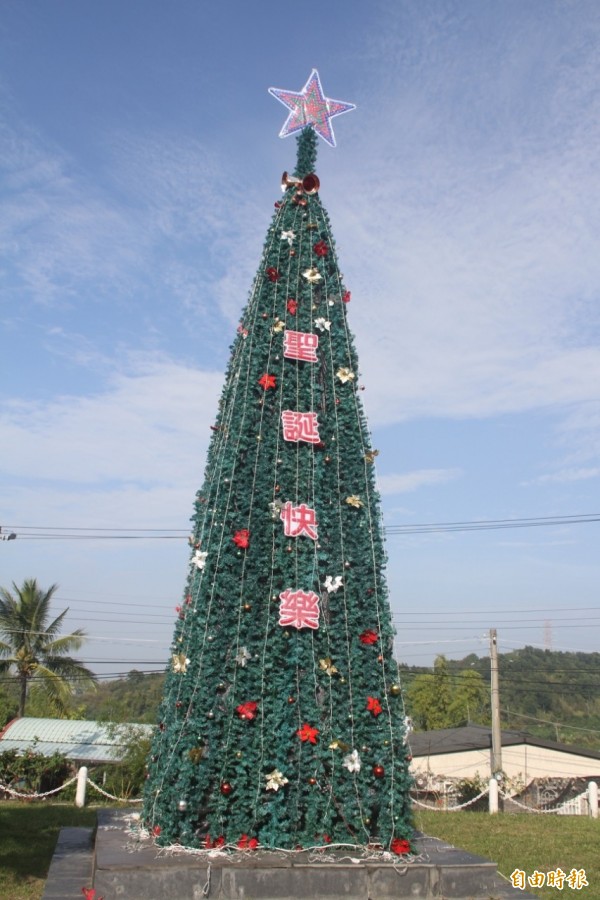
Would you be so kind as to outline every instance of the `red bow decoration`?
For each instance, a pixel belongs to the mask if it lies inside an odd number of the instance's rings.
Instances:
[[[366,629],[359,637],[360,642],[365,645],[372,645],[378,641],[378,633],[371,629]]]
[[[265,391],[272,388],[276,388],[276,378],[272,374],[264,373],[258,381],[259,385],[261,385]]]
[[[376,698],[369,696],[367,699],[367,705],[366,707],[367,711],[371,711],[375,717],[379,715],[382,711],[382,707],[380,701]]]
[[[259,843],[257,838],[250,838],[247,834],[243,834],[237,843],[237,848],[245,850],[253,850],[257,849]]]
[[[272,282],[276,282],[280,279],[281,275],[277,268],[273,267],[268,267],[266,272],[268,279]]]
[[[241,719],[248,720],[252,720],[256,717],[256,713],[258,705],[257,702],[251,701],[236,706],[236,711],[238,715]]]
[[[390,849],[397,855],[402,855],[410,853],[411,849],[409,841],[405,839],[395,838],[391,843]]]
[[[304,723],[302,727],[296,731],[297,736],[299,737],[302,742],[309,742],[313,744],[317,744],[317,736],[320,731],[316,728],[311,726],[307,723]]]
[[[237,531],[234,535],[232,539],[235,544],[240,548],[248,548],[249,544],[250,533],[248,529],[242,529]]]

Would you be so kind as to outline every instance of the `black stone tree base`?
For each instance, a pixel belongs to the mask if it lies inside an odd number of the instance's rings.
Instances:
[[[98,811],[98,826],[95,838],[91,829],[62,828],[42,900],[81,900],[83,887],[95,887],[97,896],[109,900],[205,900],[291,900],[295,898],[326,900],[390,900],[394,898],[419,898],[423,900],[500,900],[513,897],[534,900],[530,894],[514,888],[497,874],[496,864],[453,847],[437,839],[418,834],[413,843],[418,854],[413,861],[368,859],[353,851],[330,851],[320,860],[315,853],[301,852],[290,854],[267,851],[242,852],[225,857],[161,851],[149,841],[140,841],[130,830],[131,812],[114,810]]]

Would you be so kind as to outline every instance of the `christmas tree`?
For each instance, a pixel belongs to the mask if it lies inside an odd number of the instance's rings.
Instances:
[[[204,485],[196,496],[190,567],[184,599],[178,611],[158,729],[149,762],[143,821],[159,843],[211,848],[220,847],[292,849],[341,844],[380,846],[398,853],[408,852],[411,833],[408,762],[401,691],[393,658],[393,633],[384,573],[385,555],[372,447],[359,393],[357,357],[346,314],[351,297],[340,275],[329,218],[320,201],[315,171],[317,133],[334,145],[330,118],[355,107],[325,97],[315,70],[301,93],[270,90],[291,110],[281,135],[298,132],[298,156],[294,175],[283,174],[283,197],[276,204],[258,271],[234,341],[208,453]]]

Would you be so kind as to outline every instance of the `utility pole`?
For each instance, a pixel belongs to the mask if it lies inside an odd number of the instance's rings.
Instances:
[[[499,689],[498,664],[497,643],[497,632],[495,628],[490,630],[490,652],[491,674],[491,707],[492,729],[492,747],[490,765],[492,777],[498,777],[502,770],[502,756],[500,714]]]

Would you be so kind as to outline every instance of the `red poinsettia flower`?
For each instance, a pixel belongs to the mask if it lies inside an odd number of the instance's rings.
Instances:
[[[280,279],[281,275],[277,268],[271,266],[267,268],[266,272],[268,279],[272,282],[276,282]]]
[[[360,642],[365,645],[370,645],[375,644],[378,640],[378,633],[371,629],[366,629],[359,637]]]
[[[366,710],[372,712],[375,717],[379,715],[382,711],[382,707],[379,699],[369,696],[367,699],[367,703]]]
[[[272,374],[264,373],[258,381],[259,385],[261,385],[265,391],[276,387],[276,378]]]
[[[345,303],[349,303],[351,299],[351,292],[347,290],[342,296],[342,301]]]
[[[221,835],[213,840],[212,841],[211,837],[208,833],[205,839],[204,844],[205,849],[219,849],[225,845],[225,837]]]
[[[291,315],[295,315],[297,311],[298,305],[297,301],[290,297],[287,301],[287,310]]]
[[[84,896],[85,900],[104,900],[103,896],[98,898],[97,893],[95,888],[82,887],[82,892]]]
[[[326,242],[321,240],[314,245],[313,249],[316,255],[320,257],[326,257],[329,251],[329,248]]]
[[[245,703],[241,704],[236,707],[236,711],[239,717],[245,720],[253,720],[256,716],[257,706],[258,706],[257,702],[250,701]]]
[[[304,723],[302,727],[296,731],[297,736],[299,737],[302,742],[309,742],[313,744],[317,744],[317,737],[319,730],[311,726],[307,723]]]
[[[405,839],[395,838],[391,843],[390,849],[397,855],[402,855],[410,853],[411,849],[409,841]]]
[[[250,533],[248,529],[239,529],[234,535],[232,539],[233,541],[238,547],[243,549],[248,548],[249,544]]]
[[[257,838],[250,838],[247,834],[243,834],[237,843],[237,847],[240,849],[249,850],[253,850],[257,849],[259,843]]]

